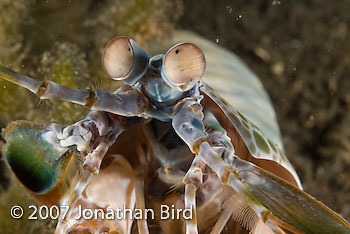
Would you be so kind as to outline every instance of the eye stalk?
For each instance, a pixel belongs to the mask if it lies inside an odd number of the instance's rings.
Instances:
[[[103,65],[106,72],[112,79],[116,80],[120,80],[124,83],[131,86],[135,84],[147,71],[149,58],[149,54],[142,49],[136,42],[129,38],[125,37],[118,37],[109,42],[105,48],[102,59]]]
[[[162,78],[166,81],[169,86],[175,87],[181,91],[186,91],[191,89],[203,75],[205,68],[205,58],[203,53],[198,47],[193,44],[189,43],[181,43],[176,45],[169,49],[163,58],[163,65],[161,71]]]

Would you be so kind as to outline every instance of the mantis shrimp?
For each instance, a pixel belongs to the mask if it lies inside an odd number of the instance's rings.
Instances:
[[[80,90],[62,86],[50,81],[39,81],[0,67],[0,77],[29,90],[42,99],[62,100],[84,106],[90,110],[86,118],[71,125],[41,124],[24,121],[15,121],[3,130],[2,152],[12,170],[31,195],[45,204],[56,204],[71,207],[65,218],[60,218],[55,233],[153,233],[248,233],[350,233],[350,226],[347,222],[324,205],[304,192],[297,174],[283,152],[278,137],[270,140],[275,125],[263,131],[255,124],[233,107],[202,80],[206,66],[205,54],[193,43],[177,43],[164,54],[159,54],[152,57],[128,37],[118,37],[107,44],[102,58],[104,70],[111,78],[122,82],[121,87],[112,93],[99,89]],[[133,219],[106,221],[98,218],[94,220],[74,220],[78,206],[105,210],[110,207],[121,206],[140,209],[151,208],[158,211],[162,204],[191,211],[192,217],[188,219],[137,219],[137,225],[132,225]],[[268,116],[271,110],[265,110]],[[106,187],[101,189],[101,183]]]

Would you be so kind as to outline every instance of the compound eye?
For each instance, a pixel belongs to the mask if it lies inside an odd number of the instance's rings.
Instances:
[[[205,58],[203,53],[198,47],[193,44],[189,43],[180,43],[169,49],[163,59],[163,79],[175,86],[182,91],[186,91],[192,88],[195,84],[202,76],[204,72],[205,68]]]
[[[130,71],[132,70],[134,62],[134,52],[129,38],[125,37],[119,37],[114,39],[108,43],[104,51],[103,56],[103,65],[105,70],[109,76],[113,79],[117,80],[121,80],[125,79]]]

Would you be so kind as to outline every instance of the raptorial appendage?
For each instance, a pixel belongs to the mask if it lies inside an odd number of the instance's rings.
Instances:
[[[185,190],[184,199],[185,209],[191,209],[192,211],[192,219],[188,220],[186,220],[186,233],[193,234],[197,234],[198,232],[197,224],[196,203],[196,192],[197,190],[203,182],[203,171],[205,167],[205,165],[203,161],[201,161],[199,157],[195,157],[188,171],[184,177],[183,181],[185,185]]]
[[[66,215],[65,220],[68,220],[62,225],[62,230],[66,230],[67,234],[84,233],[130,233],[132,227],[133,221],[132,217],[124,217],[121,219],[116,216],[115,211],[116,207],[128,209],[133,209],[137,203],[136,199],[136,176],[133,169],[127,160],[121,155],[108,155],[108,160],[104,161],[100,172],[92,177],[90,181],[77,201],[76,206],[71,208],[73,209],[71,213]],[[90,219],[85,219],[83,211],[88,209],[94,212],[88,214],[93,217]]]
[[[235,148],[230,148],[231,144],[226,144],[228,147],[223,146],[218,148],[218,152],[228,152],[232,153],[230,158],[226,156],[226,160],[214,150],[213,144],[220,142],[226,142],[229,138],[224,130],[219,134],[220,127],[218,121],[209,116],[209,121],[207,118],[207,125],[204,124],[204,118],[203,109],[200,103],[201,97],[184,100],[177,105],[172,124],[177,133],[187,144],[196,155],[198,161],[202,161],[214,171],[223,184],[226,184],[231,187],[236,191],[236,199],[243,203],[247,210],[244,212],[239,213],[241,210],[236,213],[237,219],[244,223],[248,223],[244,226],[251,230],[258,230],[260,231],[264,229],[266,234],[273,231],[277,233],[284,233],[274,224],[268,223],[266,217],[273,216],[265,207],[250,194],[250,192],[237,176],[236,168],[231,167],[235,157],[233,154]],[[226,224],[223,220],[228,221],[227,212],[222,212],[222,218],[219,218],[216,229],[221,231]],[[188,203],[193,203],[193,199],[189,194],[185,194]],[[194,230],[191,223],[187,223],[186,230]],[[205,130],[208,128],[215,131],[211,131],[212,135]],[[252,215],[249,215],[249,209],[252,209]],[[269,228],[263,224],[268,224]],[[188,231],[187,233],[192,233]]]
[[[74,207],[94,175],[98,174],[105,154],[120,133],[130,126],[144,120],[136,117],[128,119],[102,112],[90,112],[86,119],[80,121],[74,124],[66,126],[57,124],[53,124],[47,125],[32,123],[25,121],[16,121],[10,124],[2,133],[5,142],[2,146],[2,151],[12,169],[18,178],[26,187],[31,194],[39,200],[47,204],[60,204],[61,206]],[[66,233],[66,229],[65,220],[60,219],[56,233]],[[70,216],[71,209],[65,216]],[[62,215],[66,211],[62,210]]]
[[[216,123],[208,126],[208,121],[203,121],[203,114],[200,102],[201,98],[195,99],[188,99],[179,104],[174,115],[172,124],[175,130],[178,134],[187,144],[196,155],[196,160],[203,162],[217,175],[222,184],[226,185],[232,188],[234,192],[227,201],[227,209],[223,210],[214,228],[212,233],[220,233],[231,216],[254,234],[262,233],[267,234],[275,233],[284,234],[286,230],[295,233],[307,233],[310,227],[314,226],[312,230],[318,230],[320,228],[317,222],[327,220],[329,233],[346,233],[349,229],[349,224],[344,220],[309,195],[288,182],[243,159],[233,154],[234,150],[229,143],[226,151],[233,152],[227,161],[220,152],[226,152],[221,149],[218,151],[213,147],[213,143],[218,142],[226,142],[228,137],[224,131],[222,134],[215,134],[211,136],[209,130],[219,123],[215,121],[210,123]],[[291,207],[290,212],[280,212],[287,207]],[[304,208],[306,204],[311,209],[304,212]],[[194,201],[187,194],[189,203]],[[194,230],[187,224],[188,230]],[[215,136],[222,136],[215,140]],[[292,201],[293,205],[287,203]]]
[[[88,126],[93,129],[90,133],[94,133],[91,141],[86,148],[81,148],[84,150],[93,149],[90,151],[83,151],[83,153],[87,154],[84,161],[82,173],[77,183],[74,187],[70,194],[61,199],[60,204],[74,208],[82,193],[90,183],[93,176],[99,173],[102,161],[109,148],[115,141],[118,136],[127,128],[144,120],[136,117],[127,119],[123,117],[112,115],[105,112],[90,112],[87,118],[87,122],[83,121],[69,127],[68,132],[74,133],[74,129],[79,129],[83,126],[82,123],[89,123]],[[60,219],[56,229],[56,233],[66,233],[65,219]],[[77,137],[73,135],[66,139],[66,143],[69,144],[70,137]],[[74,143],[74,139],[72,139],[72,143]],[[70,216],[70,213],[66,214]]]
[[[2,153],[11,169],[14,171],[17,178],[34,197],[45,204],[58,204],[60,199],[77,179],[80,174],[82,163],[82,155],[71,147],[67,147],[61,146],[55,142],[51,141],[54,134],[55,125],[48,125],[33,123],[25,121],[16,121],[9,124],[7,128],[2,131],[2,136],[4,141],[1,148]]]
[[[177,133],[187,144],[195,154],[197,154],[191,166],[184,179],[185,187],[185,206],[190,207],[195,206],[195,193],[202,181],[202,173],[205,166],[209,166],[214,172],[218,173],[218,178],[222,178],[224,173],[229,169],[233,172],[233,169],[229,167],[233,161],[235,151],[226,132],[221,126],[217,119],[210,113],[203,114],[203,109],[200,103],[201,97],[187,98],[181,102],[176,106],[172,124]],[[250,207],[244,197],[234,187],[235,191],[230,199],[234,199],[234,202],[231,202],[230,209],[222,212],[212,233],[220,233],[225,226],[231,216],[234,216],[236,221],[240,223],[250,230],[256,230],[257,225],[262,225],[258,217]],[[186,233],[198,233],[196,216],[193,220],[186,222]],[[202,145],[208,145],[212,154],[208,154],[203,158],[203,152]],[[265,209],[258,204],[256,208],[260,210]]]

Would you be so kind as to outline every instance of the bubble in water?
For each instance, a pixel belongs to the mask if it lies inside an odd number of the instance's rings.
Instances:
[[[273,0],[272,3],[272,5],[281,5],[281,1],[279,0]]]

